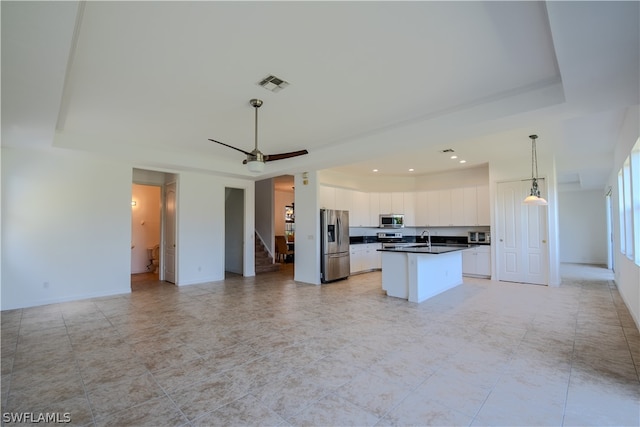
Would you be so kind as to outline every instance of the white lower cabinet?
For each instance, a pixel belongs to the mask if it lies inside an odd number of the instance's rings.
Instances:
[[[467,249],[462,252],[462,267],[463,275],[482,277],[491,277],[491,249],[489,245]]]
[[[358,244],[350,245],[350,270],[351,274],[379,269],[381,268],[381,254],[376,250],[381,248],[381,243],[369,243],[367,244]]]

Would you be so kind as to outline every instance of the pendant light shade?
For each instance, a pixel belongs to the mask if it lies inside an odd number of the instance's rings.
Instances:
[[[532,184],[529,196],[524,199],[523,204],[532,205],[547,205],[548,203],[544,198],[540,197],[540,193],[537,180],[538,180],[537,160],[536,143],[537,135],[530,135],[532,143],[532,176],[531,178]]]

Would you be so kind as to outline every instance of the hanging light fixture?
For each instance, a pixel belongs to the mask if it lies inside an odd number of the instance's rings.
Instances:
[[[537,160],[536,143],[537,135],[530,135],[529,137],[532,142],[532,179],[531,177],[532,184],[529,196],[524,199],[523,204],[532,205],[547,205],[548,203],[544,198],[540,197],[540,193],[537,182],[538,178]]]

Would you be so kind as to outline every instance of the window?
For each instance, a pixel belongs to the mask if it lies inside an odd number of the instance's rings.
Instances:
[[[625,223],[624,214],[625,210],[624,205],[624,196],[623,173],[622,168],[618,173],[618,182],[617,193],[619,213],[619,234],[620,250],[622,254],[626,254],[626,242]]]
[[[634,228],[634,243],[635,263],[640,266],[640,137],[636,142],[633,148],[630,156],[631,170],[631,186],[632,220]]]
[[[630,154],[625,161],[622,168],[618,173],[618,188],[619,226],[620,248],[621,252],[640,266],[640,137],[632,149]]]
[[[625,253],[629,259],[634,260],[633,227],[632,207],[631,184],[631,173],[630,158],[627,158],[624,163],[622,171],[623,173],[623,193],[624,205],[625,237],[626,243],[625,245],[626,249]]]

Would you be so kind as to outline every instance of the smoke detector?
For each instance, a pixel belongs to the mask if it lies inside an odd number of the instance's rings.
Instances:
[[[289,84],[288,82],[280,78],[273,75],[269,75],[260,81],[258,85],[263,87],[268,90],[274,92],[278,92],[288,86]]]

